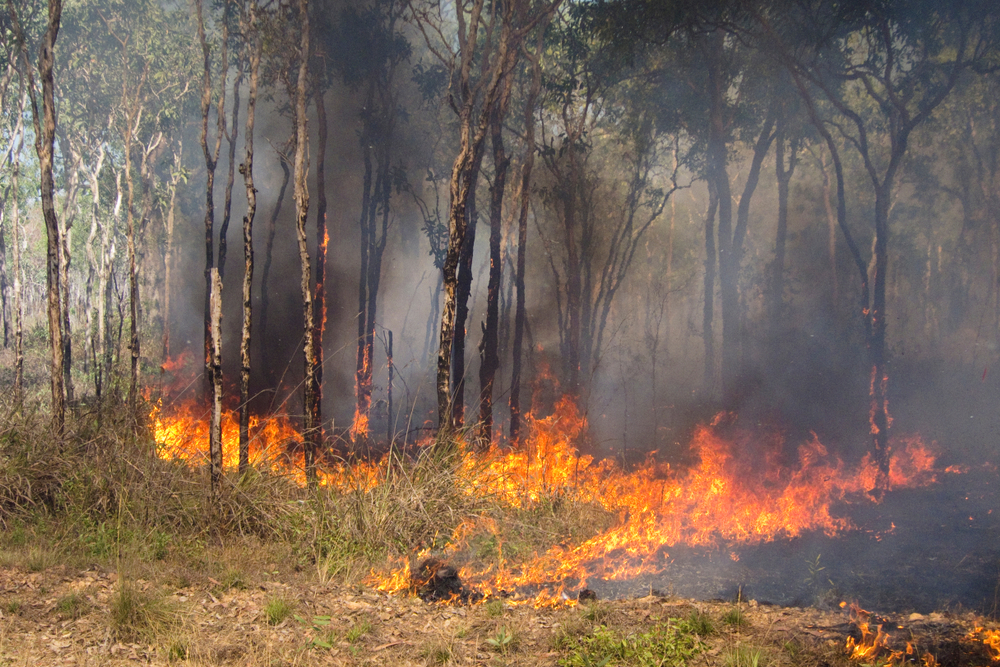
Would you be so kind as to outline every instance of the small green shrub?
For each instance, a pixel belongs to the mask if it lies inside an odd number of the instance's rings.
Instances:
[[[699,610],[693,610],[687,619],[687,621],[692,632],[702,637],[707,637],[715,634],[716,628],[711,616]]]
[[[505,656],[511,651],[516,649],[519,643],[516,633],[505,625],[500,627],[494,636],[486,639],[486,643],[494,650]]]

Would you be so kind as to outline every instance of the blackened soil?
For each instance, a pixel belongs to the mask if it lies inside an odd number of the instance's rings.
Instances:
[[[588,580],[587,585],[601,598],[630,596],[655,591],[704,600],[753,600],[787,606],[836,607],[841,601],[856,602],[864,608],[896,613],[964,609],[996,617],[1000,607],[1000,476],[995,468],[986,466],[961,474],[942,473],[934,486],[892,492],[878,505],[862,500],[839,507],[839,513],[850,518],[857,529],[839,536],[813,535],[758,545],[707,550],[679,547],[668,550],[667,564],[661,574],[626,583]]]

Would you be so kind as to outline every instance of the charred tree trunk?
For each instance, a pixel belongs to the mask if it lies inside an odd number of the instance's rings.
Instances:
[[[249,72],[250,76],[245,134],[245,160],[239,167],[246,189],[247,209],[243,222],[244,271],[242,297],[242,323],[240,353],[239,465],[239,475],[245,474],[249,467],[249,414],[251,358],[252,286],[254,265],[253,242],[253,226],[256,210],[256,192],[253,175],[255,112],[262,47],[262,42],[257,23],[257,7],[255,2],[250,5],[244,25],[252,41],[249,60]]]
[[[480,427],[479,438],[481,445],[488,446],[492,440],[493,410],[493,392],[495,377],[500,363],[498,351],[499,306],[502,277],[501,268],[502,207],[508,169],[510,161],[504,147],[502,131],[512,85],[512,76],[506,76],[503,86],[503,91],[496,105],[490,121],[491,140],[494,166],[494,178],[490,190],[490,234],[489,241],[490,263],[487,304],[487,316],[481,346],[479,417]]]
[[[364,167],[361,220],[360,261],[356,368],[356,409],[351,429],[354,449],[359,449],[367,438],[371,391],[370,381],[371,375],[369,371],[371,366],[370,351],[366,343],[366,335],[370,249],[372,244],[370,236],[373,232],[373,224],[371,220],[374,215],[372,147],[370,138],[366,133],[362,138]],[[373,101],[373,83],[368,98],[368,109]]]
[[[322,87],[315,91],[314,97],[317,114],[318,136],[316,171],[317,193],[316,246],[314,318],[314,366],[315,388],[316,436],[319,442],[324,442],[322,406],[324,353],[323,344],[327,315],[325,284],[327,253],[329,238],[327,226],[327,202],[325,188],[325,166],[328,132],[326,111]],[[325,78],[325,61],[320,57],[322,67],[321,78]]]
[[[317,419],[316,402],[314,316],[311,269],[306,229],[309,204],[307,153],[308,147],[306,100],[310,46],[308,0],[299,0],[298,8],[301,36],[294,111],[296,135],[294,166],[294,195],[296,206],[296,227],[301,268],[301,288],[303,300],[304,400],[303,446],[306,479],[310,487],[318,485],[315,461],[317,447],[316,434]]]
[[[508,52],[513,47],[513,4],[505,5],[500,34],[491,65],[483,68],[484,77],[481,107],[476,112],[476,96],[472,90],[471,71],[476,52],[478,35],[484,4],[483,0],[474,0],[467,18],[464,11],[458,12],[460,49],[456,83],[459,95],[454,98],[459,122],[459,150],[453,164],[449,183],[450,197],[448,222],[449,240],[443,270],[444,303],[442,313],[438,354],[436,383],[440,435],[447,435],[455,429],[453,405],[459,396],[452,396],[453,380],[452,360],[458,358],[458,350],[453,350],[460,324],[457,320],[457,311],[461,305],[458,269],[469,244],[467,239],[472,212],[469,208],[478,179],[484,143],[493,106],[496,102]],[[453,375],[462,381],[456,368]]]
[[[388,446],[392,447],[394,440],[394,413],[393,396],[394,370],[393,339],[393,332],[390,330],[387,331],[387,350],[386,348],[388,377],[387,386],[387,442]]]
[[[478,217],[475,187],[469,190],[469,200],[466,210],[468,215],[467,230],[460,256],[456,287],[456,314],[454,330],[454,345],[452,365],[452,421],[456,428],[462,428],[464,424],[466,367],[465,360],[468,315],[473,275],[472,266]],[[474,168],[475,174],[479,173],[484,150],[480,150]]]

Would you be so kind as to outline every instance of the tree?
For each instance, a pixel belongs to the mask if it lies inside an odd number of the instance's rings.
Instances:
[[[504,2],[487,8],[484,0],[467,0],[456,7],[457,33],[455,41],[444,33],[450,21],[443,6],[432,1],[425,4],[409,3],[410,17],[422,34],[429,49],[450,75],[448,103],[458,117],[459,145],[449,180],[448,248],[442,270],[444,295],[437,362],[437,395],[439,432],[446,435],[462,423],[464,411],[464,319],[471,282],[471,257],[473,249],[475,209],[474,199],[490,117],[500,96],[502,80],[519,59],[519,46],[525,34],[559,7],[559,0],[533,8],[523,0]],[[467,266],[463,276],[458,275],[460,262]],[[477,63],[481,74],[475,78],[472,71]]]
[[[310,36],[308,0],[299,0],[298,5],[299,28],[301,36],[296,56],[298,61],[298,71],[294,101],[294,119],[296,135],[294,166],[294,197],[296,205],[296,227],[301,268],[301,290],[303,302],[304,325],[303,330],[304,341],[303,345],[305,369],[303,384],[304,400],[303,442],[306,478],[311,487],[317,484],[315,462],[317,443],[317,392],[315,370],[315,335],[312,278],[306,228],[309,205],[309,193],[307,179],[307,162],[308,140],[306,110],[309,70]]]
[[[245,157],[239,169],[244,178],[247,201],[247,211],[243,219],[244,263],[241,342],[240,347],[240,401],[239,424],[239,471],[242,476],[249,468],[249,395],[251,364],[250,352],[252,316],[252,297],[251,292],[254,266],[253,259],[253,226],[256,210],[256,193],[253,174],[255,117],[262,47],[262,40],[258,24],[259,10],[256,0],[251,0],[241,7],[240,25],[247,42],[249,73],[249,86],[245,135]]]
[[[62,0],[50,0],[48,6],[48,24],[40,44],[38,66],[42,89],[42,105],[40,111],[33,67],[28,63],[28,48],[13,0],[8,0],[23,58],[22,76],[26,76],[35,133],[35,148],[40,163],[42,208],[46,231],[47,243],[46,272],[48,301],[48,318],[51,358],[50,364],[53,423],[57,437],[61,438],[64,432],[66,400],[63,378],[63,350],[60,276],[59,272],[61,248],[59,225],[54,204],[53,153],[56,128],[53,67],[55,58],[54,50],[62,13]]]
[[[871,366],[870,413],[873,453],[880,471],[873,493],[880,496],[888,486],[890,417],[887,398],[888,377],[886,349],[886,292],[888,263],[890,207],[896,181],[911,135],[950,94],[963,72],[985,66],[996,55],[998,14],[991,3],[952,5],[930,2],[883,5],[868,3],[847,8],[832,8],[823,3],[802,2],[783,15],[797,21],[794,32],[813,36],[812,43],[820,45],[805,57],[787,60],[799,77],[800,90],[806,98],[822,95],[841,117],[830,122],[860,156],[874,192],[872,296],[864,305],[866,342]],[[783,54],[790,54],[789,46],[767,16],[758,15],[758,19]],[[869,137],[879,130],[885,131],[887,142],[873,142]],[[823,41],[815,37],[816,31],[826,35]],[[812,88],[807,90],[801,79],[807,79]]]

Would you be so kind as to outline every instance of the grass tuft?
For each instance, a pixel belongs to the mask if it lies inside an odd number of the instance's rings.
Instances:
[[[278,625],[291,615],[295,608],[295,602],[283,597],[275,597],[268,600],[264,607],[264,611],[266,622],[270,625]]]
[[[740,607],[734,606],[722,616],[722,622],[734,629],[740,629],[749,625],[749,620]]]
[[[122,579],[118,583],[109,603],[109,625],[114,635],[122,641],[129,641],[153,637],[165,629],[175,620],[175,616],[162,597],[145,592],[134,582]]]

